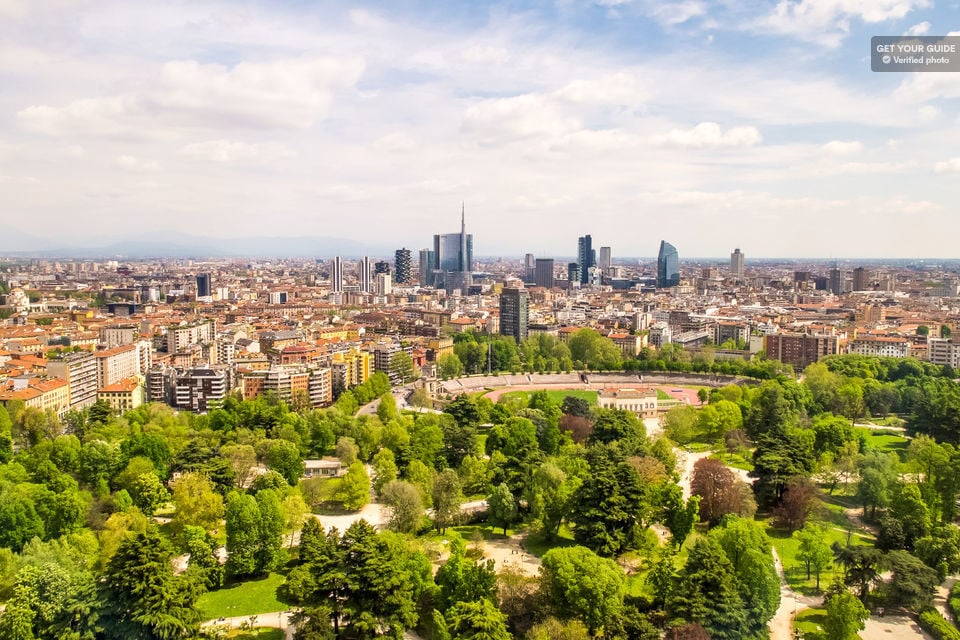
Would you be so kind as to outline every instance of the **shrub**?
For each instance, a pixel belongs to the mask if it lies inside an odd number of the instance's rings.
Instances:
[[[960,632],[954,627],[936,610],[932,608],[928,608],[919,614],[919,623],[922,629],[938,640],[960,640]]]

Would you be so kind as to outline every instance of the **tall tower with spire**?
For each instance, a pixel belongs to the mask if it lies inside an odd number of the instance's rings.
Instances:
[[[469,264],[470,259],[468,256],[467,241],[467,237],[465,225],[465,203],[462,201],[461,220],[460,247],[461,271],[471,271],[472,265]]]
[[[461,205],[461,228],[459,233],[442,234],[434,235],[434,269],[439,272],[438,287],[441,280],[445,289],[449,292],[457,290],[465,292],[471,283],[473,239],[471,234],[467,234],[465,224],[465,203]]]

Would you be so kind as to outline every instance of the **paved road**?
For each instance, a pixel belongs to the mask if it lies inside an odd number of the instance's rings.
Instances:
[[[278,628],[285,631],[286,640],[292,640],[295,629],[290,620],[292,612],[288,611],[281,612],[263,613],[250,616],[244,616],[216,619],[203,622],[201,626],[225,626],[232,629],[238,629],[248,624],[257,627]]]

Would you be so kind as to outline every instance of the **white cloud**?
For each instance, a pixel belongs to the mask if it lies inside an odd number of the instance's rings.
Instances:
[[[75,159],[84,157],[86,153],[85,149],[81,146],[77,145],[71,145],[69,146],[61,147],[56,151],[57,155],[67,158],[75,158]]]
[[[254,144],[223,139],[188,144],[181,148],[180,153],[184,156],[197,159],[226,164],[238,164],[242,163],[257,164],[263,164],[286,158],[294,157],[296,153],[291,149],[283,145],[272,143]]]
[[[509,52],[506,48],[498,46],[488,45],[476,44],[463,49],[460,54],[463,60],[471,63],[482,64],[503,64],[509,61],[510,57]]]
[[[580,79],[571,82],[554,93],[556,97],[573,103],[584,104],[598,104],[610,106],[622,105],[635,107],[639,106],[646,100],[650,98],[651,92],[645,88],[635,74],[624,72],[618,72],[595,79],[585,80]]]
[[[688,130],[675,129],[666,134],[655,136],[651,140],[654,145],[662,146],[699,149],[729,147],[746,147],[758,144],[763,140],[757,129],[749,126],[743,127],[733,127],[723,131],[717,122],[703,122]]]
[[[159,166],[156,162],[150,161],[143,161],[134,156],[125,154],[117,157],[114,162],[117,167],[128,171],[139,172],[147,172],[159,170]]]
[[[578,130],[581,122],[575,117],[567,115],[550,97],[536,94],[527,94],[508,98],[488,99],[468,108],[463,119],[462,128],[464,132],[478,136],[483,143],[487,144],[541,136],[560,136]]]
[[[752,23],[755,30],[768,30],[833,47],[838,46],[850,31],[851,22],[856,19],[870,25],[904,17],[913,10],[927,8],[932,5],[932,0],[780,0],[770,14]]]
[[[910,27],[903,35],[906,36],[921,36],[925,35],[929,32],[931,25],[929,21],[924,21]]]
[[[934,171],[939,174],[948,173],[960,173],[960,157],[937,163],[934,166]]]
[[[396,152],[408,152],[414,150],[417,145],[416,140],[409,134],[402,132],[394,132],[379,138],[372,143],[372,148],[377,151]]]
[[[912,169],[918,165],[915,161],[908,161],[904,162],[849,162],[832,165],[818,166],[814,172],[819,175],[861,175],[884,174],[899,174]]]
[[[851,155],[861,152],[863,147],[862,143],[858,141],[843,141],[835,140],[825,144],[821,148],[823,151],[831,155]]]
[[[36,178],[31,176],[22,176],[0,175],[0,184],[25,185],[30,185],[37,184],[41,181]]]
[[[648,9],[653,17],[660,22],[669,25],[676,25],[684,23],[693,18],[700,17],[707,14],[707,7],[705,3],[698,0],[682,0],[678,2],[658,2],[648,3]]]
[[[132,136],[157,134],[155,130],[165,127],[188,126],[219,128],[235,126],[261,128],[308,128],[327,114],[334,92],[351,86],[359,79],[364,65],[360,59],[315,58],[311,59],[291,59],[262,63],[242,62],[230,68],[214,64],[201,64],[194,61],[175,61],[164,64],[159,75],[151,85],[137,92],[115,96],[79,99],[61,107],[35,105],[17,112],[18,120],[26,129],[52,135]]]

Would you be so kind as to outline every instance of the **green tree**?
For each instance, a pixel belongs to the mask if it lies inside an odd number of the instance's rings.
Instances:
[[[7,547],[18,553],[28,541],[35,537],[42,538],[44,534],[44,523],[36,511],[33,501],[19,491],[6,490],[0,493],[0,547]]]
[[[816,576],[816,588],[819,592],[821,572],[828,567],[833,557],[830,547],[826,541],[826,532],[823,527],[808,522],[802,530],[794,531],[792,537],[800,543],[796,558],[805,564],[808,581],[811,578],[811,569]]]
[[[460,507],[463,500],[462,487],[459,477],[454,469],[446,469],[434,478],[431,495],[432,497],[434,525],[439,533],[443,534],[448,526],[455,523],[460,513]]]
[[[677,578],[676,583],[667,602],[667,612],[672,619],[700,624],[709,632],[711,638],[718,640],[739,640],[749,635],[746,609],[737,586],[736,574],[730,561],[718,541],[711,537],[699,539],[691,550],[687,562]]]
[[[539,521],[541,530],[545,532],[550,539],[556,537],[563,520],[569,515],[571,498],[580,483],[579,478],[569,478],[559,466],[550,462],[545,462],[539,466],[533,475],[530,494],[528,501],[533,516]]]
[[[436,582],[439,587],[438,604],[443,611],[459,602],[469,602],[483,600],[495,601],[497,593],[497,577],[494,560],[471,559],[467,557],[464,542],[456,538],[450,542],[450,555],[447,560],[437,571]]]
[[[254,575],[257,571],[257,556],[259,545],[259,532],[260,512],[255,498],[251,495],[234,492],[228,496],[226,507],[226,548],[228,555],[226,570],[230,575],[240,577]]]
[[[382,502],[389,508],[388,521],[388,526],[391,530],[403,533],[416,533],[424,514],[424,510],[421,495],[417,487],[407,481],[393,480],[383,487],[381,495]]]
[[[440,377],[445,380],[459,377],[464,373],[464,366],[459,357],[454,353],[447,353],[437,358],[437,366]]]
[[[661,520],[671,533],[671,542],[676,547],[680,547],[692,531],[699,518],[699,509],[700,497],[695,495],[684,501],[682,489],[677,484],[667,484],[661,499],[661,507],[662,511]]]
[[[859,638],[858,632],[865,628],[865,621],[869,616],[869,612],[857,598],[854,594],[845,591],[830,598],[826,604],[827,613],[823,624],[826,640],[855,640]]]
[[[483,599],[478,601],[464,602],[457,602],[447,613],[447,624],[452,640],[511,640],[511,636],[506,627],[506,618],[490,600]]]
[[[506,535],[508,527],[515,522],[518,516],[518,510],[516,501],[508,486],[504,483],[500,483],[487,498],[487,508],[488,520],[493,527],[502,527],[504,535]]]
[[[664,431],[669,438],[679,444],[687,444],[693,440],[696,436],[696,430],[698,423],[698,412],[693,406],[687,405],[680,405],[669,410],[664,417]]]
[[[377,534],[371,525],[362,520],[351,525],[344,533],[340,542],[346,585],[343,609],[350,631],[349,637],[368,638],[384,635],[400,638],[403,631],[416,623],[415,590],[416,584],[411,573],[404,546],[390,544],[384,534]]]
[[[776,612],[780,602],[780,583],[774,563],[770,541],[766,534],[764,525],[752,519],[727,516],[720,527],[711,531],[710,536],[717,540],[730,562],[736,577],[736,584],[743,603],[751,603],[745,608],[747,625],[752,633],[763,635],[766,633],[766,625]]]
[[[250,480],[251,471],[256,463],[256,453],[253,447],[248,444],[237,444],[221,446],[220,454],[226,459],[235,476],[237,488],[244,488]]]
[[[886,560],[893,575],[889,583],[885,585],[889,602],[894,605],[906,607],[916,613],[932,605],[933,595],[939,583],[939,579],[935,571],[923,563],[920,559],[905,551],[896,550],[887,554]]]
[[[352,511],[358,511],[368,504],[370,500],[370,481],[364,466],[358,461],[351,464],[342,480],[340,488],[336,495],[336,500],[342,503],[345,509]]]
[[[388,392],[380,396],[376,413],[381,422],[385,424],[394,419],[399,415],[395,398],[394,398],[392,393]]]
[[[144,473],[137,477],[133,484],[130,491],[133,502],[145,515],[152,516],[155,511],[170,499],[170,493],[155,473]]]
[[[104,573],[102,585],[106,619],[103,626],[108,636],[116,639],[171,640],[194,636],[199,630],[200,614],[195,604],[199,591],[191,579],[185,576],[174,576],[171,560],[173,550],[154,528],[148,528],[146,532],[131,536],[122,543]]]
[[[304,464],[298,445],[285,440],[276,440],[267,452],[267,464],[273,470],[281,474],[290,486],[295,486],[304,475]]]
[[[584,547],[551,548],[542,558],[541,573],[541,590],[560,618],[578,618],[586,624],[591,635],[595,635],[607,622],[618,615],[623,605],[625,577],[619,566],[611,560],[600,557]]]
[[[13,423],[8,412],[6,407],[0,405],[0,464],[4,464],[10,461],[13,457],[13,445],[12,429]]]
[[[391,373],[398,378],[405,384],[414,381],[419,377],[417,373],[416,368],[410,355],[404,351],[399,351],[391,357],[390,365]]]
[[[352,465],[358,458],[359,452],[359,448],[353,438],[346,436],[342,436],[337,439],[335,454],[343,466],[348,467]]]
[[[633,466],[617,459],[615,450],[605,447],[595,447],[588,451],[589,472],[571,499],[571,510],[569,519],[574,525],[574,535],[577,542],[604,556],[616,556],[634,544],[639,525],[647,509],[639,475]]]
[[[220,522],[224,515],[224,504],[222,496],[215,492],[213,484],[205,476],[198,473],[187,472],[173,483],[172,500],[175,506],[175,512],[171,522],[171,530],[178,536],[186,525],[194,525],[202,527],[205,531],[210,531],[219,527]]]
[[[285,522],[285,516],[280,495],[274,490],[268,489],[256,493],[256,500],[259,513],[259,517],[257,525],[258,543],[256,559],[257,571],[262,574],[276,569],[283,564],[283,533]]]
[[[372,463],[374,471],[373,488],[376,494],[380,496],[383,488],[398,477],[398,471],[393,452],[387,448],[381,448],[374,457]]]

